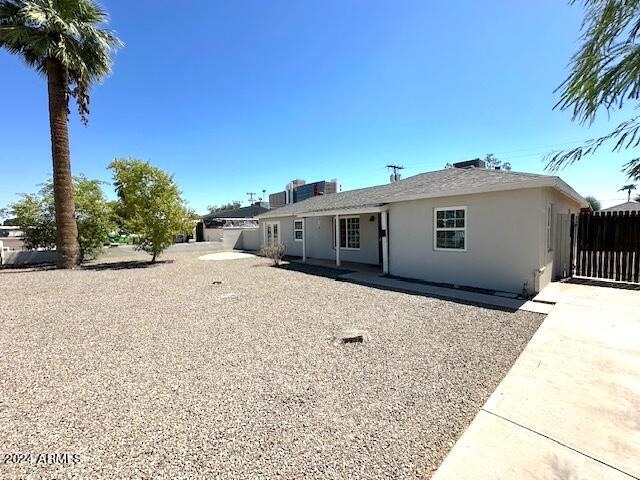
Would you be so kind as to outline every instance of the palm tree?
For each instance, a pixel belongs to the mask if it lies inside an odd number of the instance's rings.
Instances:
[[[636,185],[634,184],[627,184],[620,188],[618,191],[627,191],[628,195],[628,202],[630,201],[631,191],[636,189]]]
[[[28,65],[47,78],[50,127],[51,135],[56,223],[57,262],[59,268],[73,268],[80,262],[79,249],[72,181],[68,132],[69,98],[74,96],[82,122],[87,125],[89,110],[89,88],[111,72],[111,53],[123,43],[111,32],[99,27],[108,21],[107,13],[91,0],[0,0],[0,47],[21,57]]]

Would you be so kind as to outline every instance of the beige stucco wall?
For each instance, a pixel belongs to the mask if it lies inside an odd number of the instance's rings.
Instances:
[[[258,227],[227,227],[222,229],[223,233],[222,243],[225,250],[229,249],[246,250],[258,250],[261,243],[259,240],[259,231]]]
[[[203,237],[206,242],[222,241],[223,237],[223,228],[203,228]]]
[[[544,235],[544,241],[540,244],[544,247],[541,252],[542,262],[545,267],[545,271],[541,274],[540,279],[541,286],[546,286],[550,281],[562,276],[564,270],[570,270],[569,259],[569,233],[568,222],[561,226],[562,214],[565,214],[565,219],[568,220],[567,215],[579,213],[580,209],[580,205],[574,200],[551,188],[543,189],[545,214]],[[553,215],[552,224],[552,239],[551,250],[548,249],[546,243],[546,205],[551,202]]]
[[[243,249],[248,250],[254,251],[259,250],[262,243],[259,230],[256,226],[255,228],[247,228],[243,229],[242,237],[243,245]]]
[[[390,205],[389,216],[389,248],[390,274],[398,276],[520,293],[525,283],[528,291],[533,292],[539,287],[533,271],[544,266],[541,247],[544,243],[545,236],[544,223],[546,211],[546,195],[544,189],[527,189],[515,191],[488,193],[395,203]],[[466,251],[438,251],[434,249],[433,223],[434,209],[438,207],[450,207],[467,206],[467,216]]]
[[[548,250],[546,240],[546,221],[547,203],[552,202],[554,214],[579,211],[581,205],[552,188],[534,188],[512,191],[496,192],[393,203],[389,205],[389,273],[396,276],[521,293],[524,285],[530,294],[539,291],[562,271],[558,249]],[[467,206],[466,251],[439,251],[434,249],[434,209],[440,207],[456,207]],[[332,216],[305,218],[306,252],[309,258],[335,259],[332,234]],[[361,250],[341,250],[341,260],[346,261],[379,264],[378,243],[378,215],[364,214],[360,216],[361,232]],[[281,242],[285,244],[289,255],[302,256],[302,244],[293,240],[293,216],[260,221],[260,240],[264,242],[264,221],[280,221]],[[559,231],[554,222],[552,245],[556,244],[555,236]]]
[[[286,249],[285,254],[293,256],[302,256],[302,243],[294,241],[293,230],[293,223],[294,217],[280,217],[276,218],[259,220],[259,235],[260,245],[265,244],[265,233],[264,226],[266,222],[279,224],[280,243],[284,244]]]
[[[305,218],[306,253],[309,258],[330,259],[335,259],[335,251],[333,239],[333,217],[327,216]],[[364,214],[359,216],[360,220],[360,250],[351,250],[342,248],[340,255],[342,261],[349,261],[370,264],[379,264],[378,237],[378,214]],[[264,222],[280,222],[280,242],[285,245],[287,255],[302,257],[302,242],[294,241],[293,226],[294,217],[282,217],[278,218],[260,220],[260,240],[264,244]]]

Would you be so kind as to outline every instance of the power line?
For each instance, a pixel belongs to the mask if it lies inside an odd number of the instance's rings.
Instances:
[[[560,143],[543,145],[508,151],[497,151],[492,153],[501,160],[506,161],[514,159],[528,158],[530,157],[543,156],[549,153],[549,148],[580,144],[587,142],[590,139],[585,139],[583,140],[579,140]],[[412,168],[417,168],[432,164],[435,162],[431,161],[429,162],[424,162],[408,165]],[[445,160],[443,164],[459,161],[463,156],[459,156],[455,158],[450,158],[448,162]],[[533,150],[538,150],[534,152],[521,155],[509,155],[513,153],[528,152]],[[463,158],[470,158],[478,155],[476,154],[472,155],[467,155]]]
[[[590,139],[585,139],[583,140],[579,140],[560,143],[544,145],[534,147],[530,147],[516,150],[498,152],[494,152],[494,155],[498,156],[499,155],[504,155],[513,153],[517,153],[525,151],[544,149],[569,145],[579,144],[587,142]]]

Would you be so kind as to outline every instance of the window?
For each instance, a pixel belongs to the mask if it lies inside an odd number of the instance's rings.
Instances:
[[[340,218],[340,249],[360,249],[360,218],[356,216],[357,217],[348,217]],[[335,219],[333,225],[334,249],[335,247]]]
[[[434,222],[434,248],[437,250],[449,250],[466,251],[466,207],[450,207],[446,208],[436,208]]]
[[[294,240],[297,241],[302,241],[304,237],[304,224],[303,220],[294,220]]]
[[[547,206],[546,221],[546,243],[548,251],[552,251],[552,232],[553,210],[553,204],[549,202]]]

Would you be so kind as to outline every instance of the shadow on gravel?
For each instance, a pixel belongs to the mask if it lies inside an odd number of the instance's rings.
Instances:
[[[56,270],[56,266],[51,264],[42,264],[40,265],[5,265],[0,267],[0,271],[7,273],[23,273],[38,272],[52,270]]]
[[[354,272],[352,270],[337,268],[333,268],[314,265],[300,263],[294,262],[282,264],[274,268],[278,268],[283,270],[294,271],[308,274],[332,279],[336,279],[342,275]]]
[[[162,265],[174,263],[174,260],[161,260],[154,263],[147,261],[134,261],[112,262],[83,265],[82,270],[98,271],[117,270],[143,269],[156,267]]]

